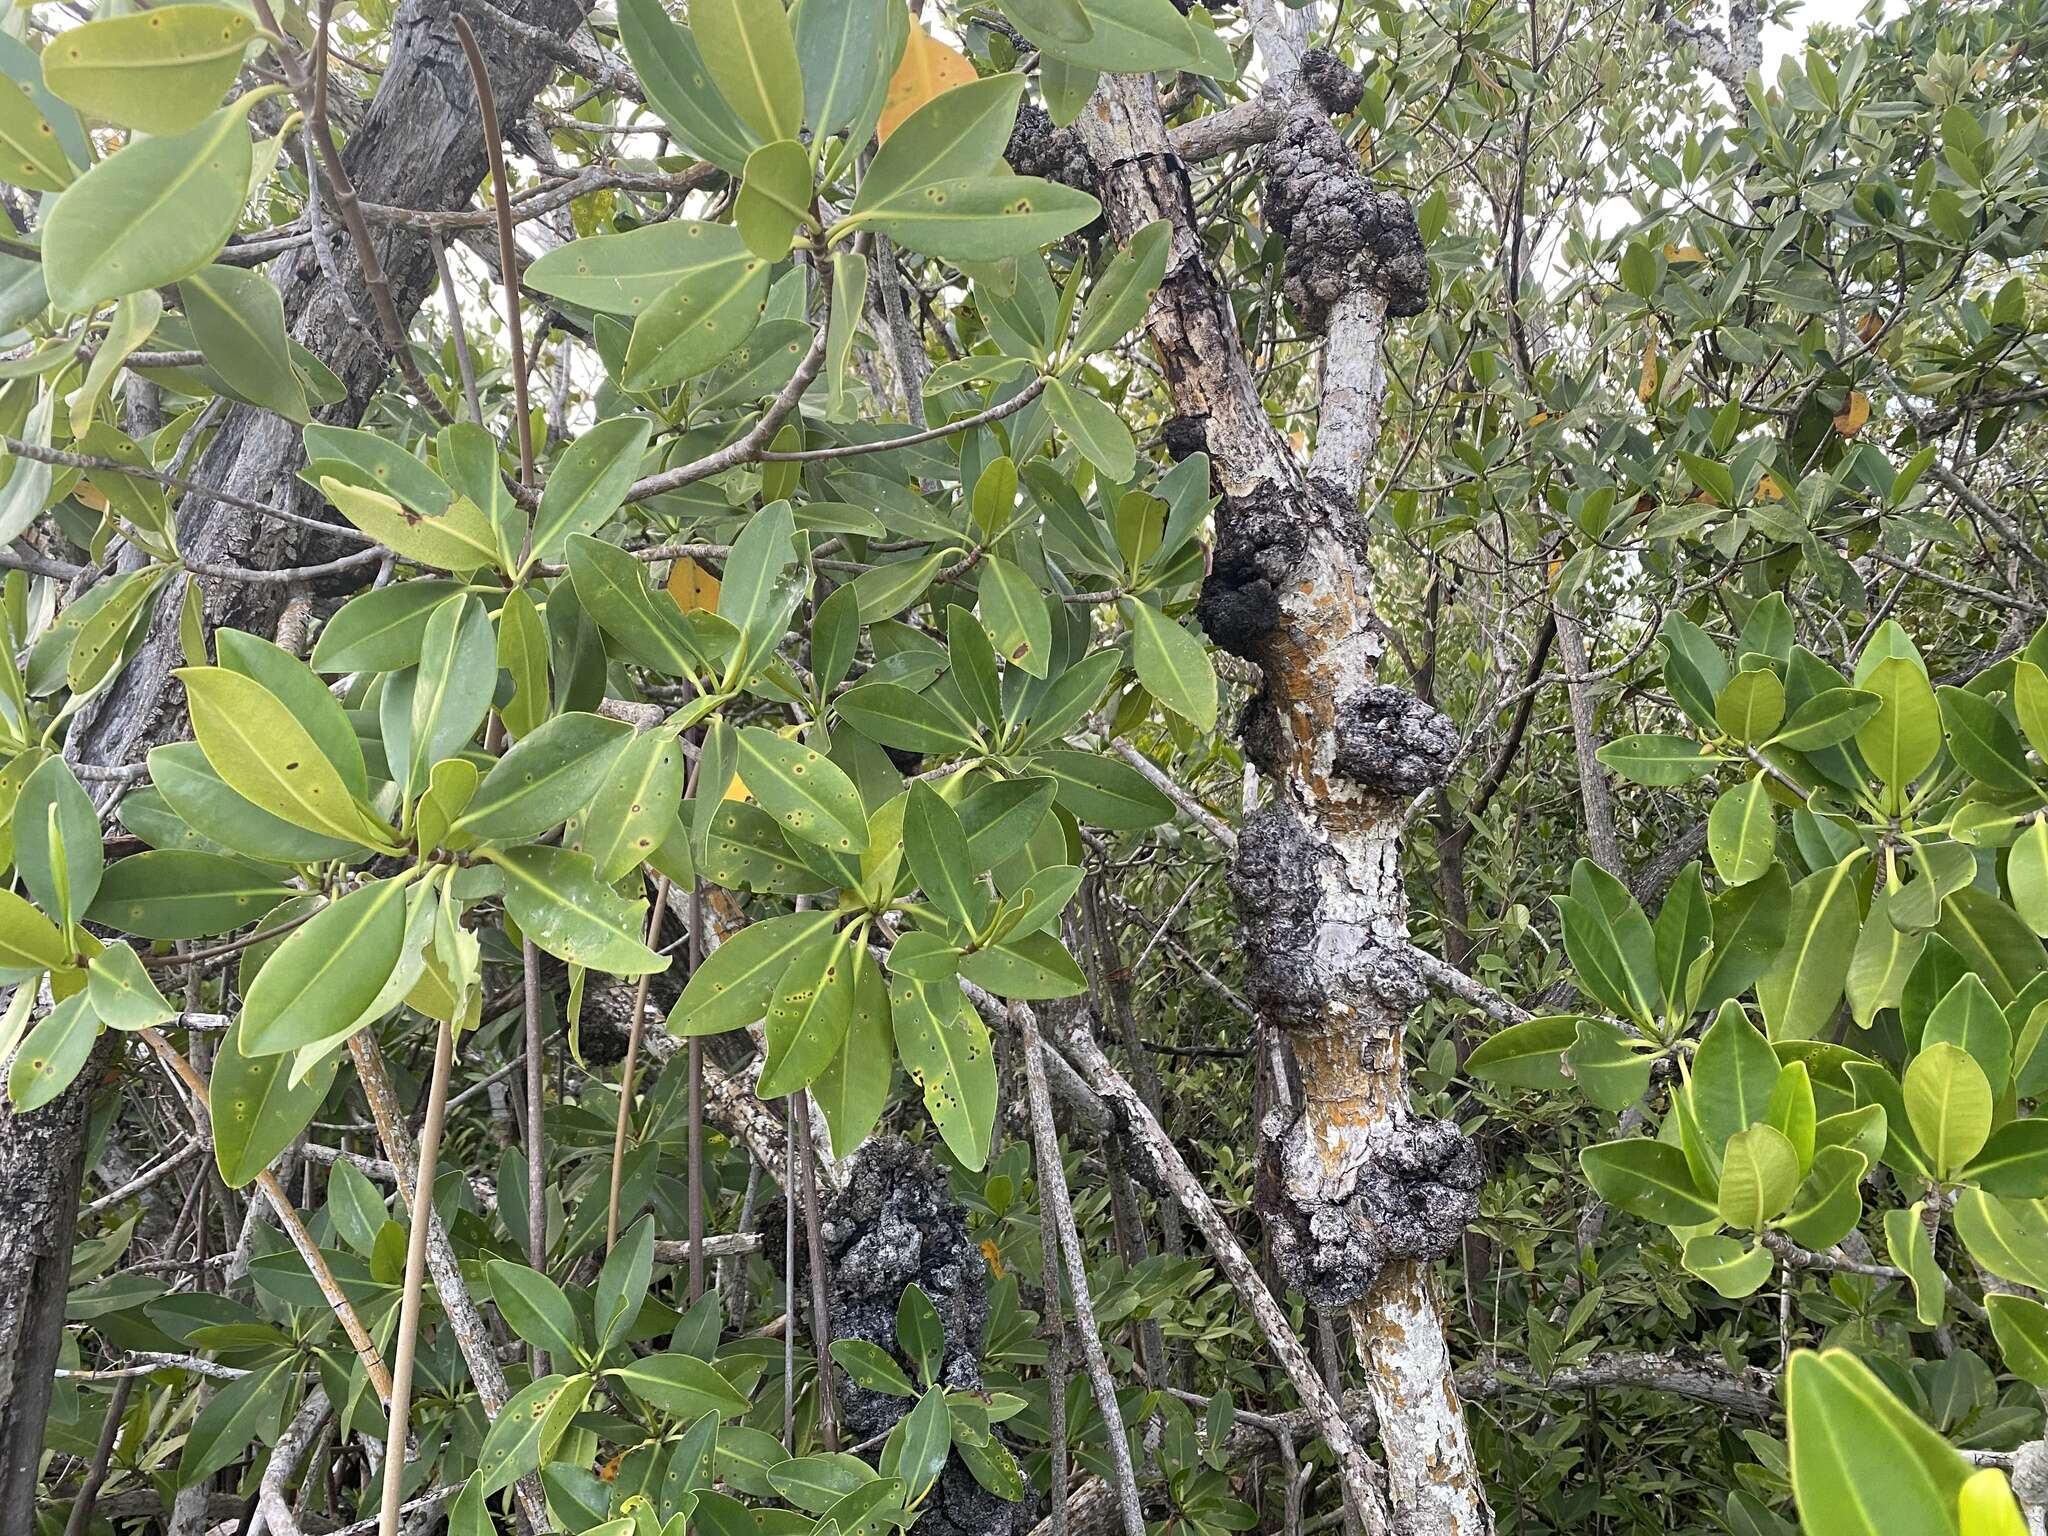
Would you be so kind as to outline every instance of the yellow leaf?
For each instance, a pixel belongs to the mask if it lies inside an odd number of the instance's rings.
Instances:
[[[1882,330],[1884,325],[1883,318],[1874,310],[1865,314],[1858,323],[1858,339],[1867,345],[1875,340]]]
[[[1784,497],[1781,489],[1771,475],[1765,474],[1759,478],[1755,493],[1757,500],[1783,501]]]
[[[1552,419],[1552,413],[1540,409],[1528,419],[1525,425],[1532,428],[1540,426]]]
[[[921,25],[912,29],[905,51],[890,82],[877,129],[878,141],[885,141],[908,116],[946,90],[974,81],[978,76],[972,62],[956,50],[931,36]]]
[[[701,610],[715,612],[720,594],[720,581],[688,556],[674,560],[665,588],[683,612]]]
[[[1704,253],[1697,247],[1690,244],[1679,246],[1667,242],[1663,248],[1667,262],[1673,264],[1684,262],[1696,263],[1705,261]]]
[[[999,1247],[991,1240],[985,1239],[980,1244],[982,1253],[994,1277],[1000,1279],[1004,1273]]]
[[[734,776],[726,787],[721,798],[725,800],[736,801],[747,801],[752,798],[736,771]]]
[[[1854,436],[1868,421],[1870,414],[1870,404],[1863,392],[1852,390],[1842,413],[1833,418],[1833,425],[1836,431],[1846,437]]]
[[[1657,393],[1659,381],[1657,338],[1653,334],[1645,345],[1641,375],[1637,391],[1638,399],[1646,403],[1652,400]]]

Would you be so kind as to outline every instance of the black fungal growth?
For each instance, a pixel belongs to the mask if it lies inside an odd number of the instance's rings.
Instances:
[[[917,1284],[934,1305],[943,1326],[945,1349],[939,1380],[949,1390],[976,1392],[983,1388],[979,1362],[989,1315],[985,1260],[968,1233],[966,1211],[951,1199],[945,1177],[925,1151],[899,1138],[877,1138],[861,1147],[844,1189],[829,1197],[821,1214],[821,1236],[829,1273],[828,1295],[834,1338],[864,1339],[891,1353],[915,1382],[917,1365],[898,1347],[895,1317],[905,1287]],[[987,1492],[955,1454],[948,1461],[918,1523],[918,1532],[944,1536],[1008,1536],[1021,1527],[1022,1508]],[[835,1370],[835,1387],[847,1438],[856,1442],[886,1433],[912,1405],[910,1401],[865,1389]]]
[[[1042,177],[1094,195],[1099,194],[1099,179],[1088,151],[1075,130],[1058,128],[1044,109],[1027,101],[1020,106],[1003,158],[1017,174]]]
[[[1326,330],[1332,308],[1362,282],[1384,295],[1391,316],[1418,315],[1426,305],[1428,286],[1426,257],[1414,213],[1404,199],[1376,188],[1353,167],[1348,149],[1318,108],[1303,108],[1289,118],[1267,153],[1265,209],[1269,225],[1286,245],[1284,291],[1306,327],[1319,335]]]
[[[1212,641],[1231,653],[1252,661],[1261,661],[1264,638],[1281,624],[1279,590],[1301,561],[1307,544],[1300,500],[1265,482],[1244,495],[1224,497],[1217,507],[1217,545],[1197,605],[1197,618]]]
[[[1346,65],[1335,55],[1322,48],[1310,48],[1303,54],[1300,71],[1305,88],[1323,110],[1333,116],[1345,115],[1356,109],[1364,98],[1364,80],[1360,74]]]
[[[1254,811],[1241,828],[1230,883],[1246,945],[1245,984],[1260,1015],[1281,1029],[1316,1027],[1327,1013],[1328,991],[1316,959],[1321,920],[1321,866],[1338,855],[1316,838],[1291,809],[1277,802]]]
[[[1404,1261],[1430,1262],[1453,1254],[1476,1214],[1484,1170],[1477,1148],[1454,1124],[1438,1119],[1370,1127],[1365,1160],[1352,1176],[1349,1190],[1327,1198],[1297,1193],[1318,1187],[1318,1153],[1298,1123],[1283,1130],[1269,1125],[1265,1133],[1258,1198],[1274,1263],[1285,1282],[1320,1309],[1343,1307],[1366,1297],[1388,1265]]]
[[[1335,771],[1365,788],[1396,797],[1409,797],[1443,783],[1458,750],[1457,730],[1444,714],[1403,689],[1386,685],[1371,685],[1341,700],[1336,730]]]

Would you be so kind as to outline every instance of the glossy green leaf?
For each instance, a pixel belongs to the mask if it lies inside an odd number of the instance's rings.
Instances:
[[[969,1169],[983,1168],[990,1152],[996,1112],[996,1071],[988,1033],[954,981],[929,984],[898,974],[890,983],[891,1016],[898,1052],[912,1080],[921,1088],[925,1105],[948,1148]]]
[[[254,1055],[274,1055],[326,1038],[364,1016],[398,966],[406,934],[406,884],[398,880],[378,880],[349,892],[288,933],[246,990],[241,1025],[241,1048]]]
[[[1916,1136],[1932,1157],[1936,1176],[1943,1177],[1967,1164],[1984,1147],[1993,1125],[1993,1093],[1982,1068],[1970,1054],[1958,1046],[1941,1041],[1924,1049],[1908,1063],[1903,1078],[1904,1106]]]
[[[810,911],[754,922],[721,944],[695,969],[669,1017],[669,1029],[678,1035],[698,1036],[725,1032],[762,1019],[777,981],[796,953],[836,923],[838,914],[830,911]]]
[[[858,929],[818,935],[791,957],[777,978],[767,1003],[764,1024],[767,1051],[757,1091],[763,1099],[779,1098],[811,1085],[839,1053],[847,1036],[855,1000],[855,971],[849,947]]]
[[[803,840],[848,854],[856,854],[866,845],[867,819],[857,788],[841,769],[817,751],[758,727],[750,727],[739,734],[738,772],[750,793],[784,830]]]
[[[651,431],[651,422],[645,416],[631,415],[604,420],[582,433],[562,456],[549,476],[532,523],[532,560],[559,560],[571,534],[592,534],[617,512],[638,471]]]
[[[694,38],[717,91],[744,125],[764,140],[794,140],[803,126],[804,85],[789,24],[781,0],[696,0],[689,11]]]
[[[602,880],[588,855],[561,848],[524,846],[498,850],[491,859],[504,872],[506,909],[527,939],[560,960],[610,974],[631,976],[666,970],[669,958],[653,953],[642,940],[645,924],[645,900],[622,897]]]
[[[149,134],[181,134],[199,125],[219,104],[221,96],[235,80],[257,31],[251,15],[215,4],[177,4],[96,20],[62,31],[43,51],[43,74],[50,91],[87,115]]]
[[[339,1058],[331,1056],[296,1086],[289,1081],[288,1062],[279,1054],[247,1054],[242,1048],[245,1021],[229,1031],[215,1057],[211,1078],[210,1124],[217,1164],[224,1182],[237,1189],[251,1182],[303,1134],[331,1088]]]

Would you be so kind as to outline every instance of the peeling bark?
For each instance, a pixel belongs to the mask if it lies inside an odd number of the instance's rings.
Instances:
[[[1407,946],[1399,835],[1405,801],[1442,780],[1456,736],[1432,708],[1376,681],[1379,654],[1359,493],[1378,432],[1386,317],[1420,309],[1428,276],[1411,211],[1361,178],[1317,103],[1301,99],[1308,64],[1292,21],[1263,0],[1250,8],[1271,76],[1294,95],[1268,161],[1267,221],[1289,241],[1287,293],[1306,324],[1331,331],[1316,455],[1305,465],[1273,429],[1237,336],[1234,315],[1202,249],[1184,165],[1172,149],[1147,80],[1107,77],[1079,122],[1100,176],[1111,233],[1121,242],[1158,217],[1174,222],[1168,270],[1145,321],[1186,444],[1198,427],[1220,489],[1214,556],[1197,615],[1215,643],[1260,665],[1265,682],[1239,729],[1268,794],[1240,831],[1232,884],[1245,940],[1247,989],[1263,1020],[1284,1033],[1299,1063],[1302,1096],[1290,1119],[1267,1128],[1271,1157],[1263,1204],[1280,1270],[1319,1304],[1349,1307],[1378,1419],[1396,1528],[1416,1536],[1478,1536],[1492,1529],[1450,1363],[1429,1262],[1454,1248],[1477,1199],[1478,1160],[1453,1127],[1410,1116],[1402,1062],[1403,1030],[1425,987]]]

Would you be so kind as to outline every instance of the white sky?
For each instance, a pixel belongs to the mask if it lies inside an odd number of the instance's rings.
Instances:
[[[1788,25],[1767,25],[1764,29],[1765,60],[1763,74],[1766,81],[1775,79],[1780,59],[1801,45],[1807,28],[1816,22],[1847,24],[1856,22],[1864,9],[1865,0],[1805,0]],[[1886,15],[1896,15],[1904,10],[1903,0],[1887,0]]]

